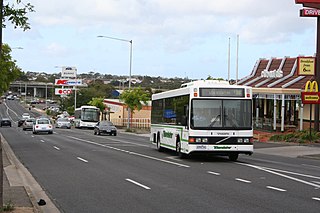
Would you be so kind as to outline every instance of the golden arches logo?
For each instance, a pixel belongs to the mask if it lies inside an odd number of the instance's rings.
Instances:
[[[311,83],[311,81],[307,81],[305,87],[305,92],[308,92],[308,89],[309,91],[310,92],[318,92],[318,83],[316,81],[312,81]],[[310,88],[310,91],[309,89]]]

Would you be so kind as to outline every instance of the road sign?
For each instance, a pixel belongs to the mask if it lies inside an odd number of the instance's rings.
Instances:
[[[82,86],[82,79],[55,79],[55,85],[64,86]]]
[[[303,105],[304,104],[320,104],[320,93],[318,91],[318,85],[316,81],[307,81],[305,87],[305,91],[303,92],[301,92],[301,97]]]
[[[320,16],[320,9],[316,9],[312,8],[313,9],[307,8],[303,8],[305,9],[301,9],[300,12],[300,16],[303,17],[316,17]]]
[[[61,77],[66,78],[76,78],[77,76],[77,71],[76,67],[71,67],[63,66],[62,68]]]
[[[55,95],[68,95],[72,93],[72,89],[67,89],[59,88],[55,88]]]

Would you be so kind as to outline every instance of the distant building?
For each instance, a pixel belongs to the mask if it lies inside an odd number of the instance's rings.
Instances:
[[[108,112],[108,120],[112,121],[116,126],[121,126],[125,127],[127,125],[128,119],[128,111],[127,107],[123,102],[118,99],[104,99],[104,105],[105,105]],[[140,111],[134,109],[134,113],[131,113],[131,119],[132,127],[139,127],[148,128],[150,127],[151,109],[151,101],[149,101],[147,105],[144,105]]]

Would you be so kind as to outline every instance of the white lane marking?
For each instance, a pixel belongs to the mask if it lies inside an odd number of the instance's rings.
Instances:
[[[187,168],[191,167],[190,166],[183,164],[178,163],[166,160],[161,159],[154,157],[142,154],[121,149],[106,145],[82,139],[70,136],[66,136],[68,137],[77,140],[85,142],[91,144],[103,147],[114,150],[126,153],[133,155],[139,156],[145,158],[154,160],[159,161],[165,163],[171,164],[177,166]]]
[[[77,159],[86,163],[88,163],[88,161],[80,157],[77,157]]]
[[[33,135],[31,135],[31,137],[36,137]],[[27,134],[26,132],[25,134]]]
[[[246,183],[251,183],[251,181],[239,178],[235,178],[235,180]]]
[[[130,182],[145,189],[148,190],[152,189],[151,188],[142,184],[139,183],[135,181],[130,179],[126,179],[126,181]]]
[[[276,175],[292,180],[298,182],[308,185],[318,188],[320,188],[320,185],[309,182],[296,178],[286,175],[273,171],[270,171],[273,169],[270,169],[263,167],[253,165],[249,164],[236,162],[237,164],[246,166],[260,170]],[[285,172],[287,171],[282,171]],[[289,173],[288,171],[287,173]]]
[[[43,140],[39,140],[43,143],[46,141]]]
[[[283,192],[285,192],[287,190],[279,188],[270,186],[267,186],[266,188],[278,191]]]
[[[320,201],[320,198],[314,197],[311,198],[314,200]]]
[[[220,173],[209,171],[206,173],[212,174],[218,176],[220,175]]]
[[[55,146],[53,147],[57,150],[59,150],[61,149]]]
[[[315,168],[320,168],[320,166],[318,166],[307,164],[302,164],[302,166],[314,167]]]

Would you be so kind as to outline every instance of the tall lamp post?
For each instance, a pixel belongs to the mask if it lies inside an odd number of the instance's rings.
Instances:
[[[129,72],[129,92],[131,88],[131,79],[132,63],[132,46],[133,42],[132,40],[128,40],[114,37],[104,36],[102,35],[96,36],[99,38],[104,38],[116,40],[130,43],[130,51]],[[130,120],[131,114],[131,110],[128,106],[128,118],[127,127],[129,130],[130,126]]]

